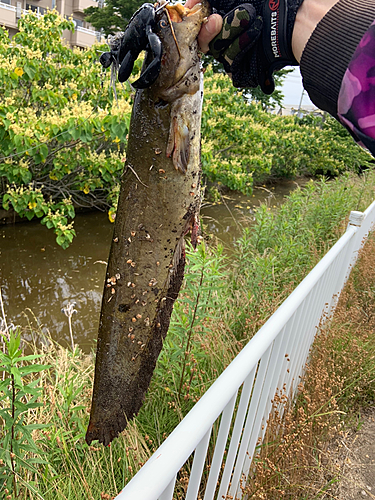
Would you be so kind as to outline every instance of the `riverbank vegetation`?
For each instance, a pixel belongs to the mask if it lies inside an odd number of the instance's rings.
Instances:
[[[284,398],[287,411],[280,420],[276,412],[272,416],[265,440],[255,461],[255,475],[246,489],[249,498],[269,500],[290,499],[345,498],[339,495],[341,479],[345,478],[342,465],[338,459],[343,440],[351,431],[358,431],[362,424],[362,417],[368,408],[373,410],[375,390],[375,346],[373,336],[375,325],[375,268],[374,264],[375,240],[373,235],[361,252],[359,261],[342,293],[332,322],[319,330],[304,377],[299,386],[300,391],[295,406],[290,406]],[[275,410],[284,397],[280,393],[275,400]],[[350,492],[359,491],[354,481],[350,486]],[[350,460],[345,463],[347,470],[351,465]],[[282,427],[283,433],[278,432]]]
[[[245,194],[251,194],[253,183],[261,183],[282,178],[292,178],[299,175],[334,177],[346,171],[359,172],[371,166],[372,156],[357,145],[343,127],[330,117],[321,115],[317,116],[309,115],[301,119],[296,116],[279,116],[264,111],[261,106],[254,103],[244,104],[245,97],[241,91],[228,90],[228,80],[225,75],[208,70],[205,75],[205,102],[202,120],[202,160],[203,172],[209,181],[219,183],[231,189],[240,191]]]
[[[11,208],[20,216],[30,220],[35,217],[56,233],[58,244],[67,248],[75,234],[71,222],[74,218],[76,208],[106,207],[111,218],[114,212],[118,194],[118,181],[123,169],[124,151],[130,118],[130,85],[125,86],[119,101],[113,100],[113,90],[107,77],[106,84],[102,86],[101,67],[97,59],[107,45],[95,45],[89,50],[72,49],[62,42],[62,31],[75,29],[72,21],[62,19],[56,10],[39,17],[31,12],[20,19],[18,32],[11,40],[5,28],[0,28],[0,74],[2,85],[0,92],[0,187],[3,209]]]
[[[134,94],[129,84],[111,86],[109,71],[103,73],[97,57],[108,46],[98,44],[87,50],[71,49],[62,43],[61,36],[63,30],[73,29],[72,21],[62,19],[54,10],[39,18],[31,11],[19,21],[19,32],[11,39],[5,29],[0,28],[0,75],[2,83],[0,90],[0,195],[3,208],[29,220],[36,218],[56,233],[57,243],[66,248],[74,237],[74,216],[78,207],[107,209],[110,220],[114,219],[119,188],[119,180],[123,169],[132,102]],[[205,75],[205,97],[202,120],[202,164],[204,179],[218,186],[251,194],[253,183],[265,182],[283,177],[292,178],[297,175],[315,176],[320,175],[336,176],[348,170],[357,173],[371,166],[372,157],[364,150],[357,146],[347,132],[331,118],[321,116],[304,118],[276,116],[266,112],[259,103],[250,102],[248,94],[234,89],[225,75],[215,72],[208,66]],[[141,62],[137,61],[133,73],[139,71]]]
[[[189,251],[185,283],[174,310],[170,328],[142,409],[137,417],[111,446],[86,446],[84,436],[88,420],[94,369],[93,356],[84,355],[76,345],[74,351],[60,347],[33,324],[23,332],[2,319],[1,330],[3,352],[0,356],[2,375],[0,386],[0,498],[9,500],[17,498],[50,499],[110,499],[118,493],[258,329],[345,230],[349,210],[364,210],[375,196],[375,173],[369,171],[361,178],[345,175],[331,182],[310,182],[305,188],[294,191],[280,209],[274,210],[263,204],[255,214],[252,230],[245,230],[232,253],[225,255],[222,248],[203,243],[196,252]],[[280,451],[284,442],[298,439],[298,453],[305,453],[299,462],[300,472],[294,476],[295,464],[286,461],[286,451],[280,459],[274,454],[274,437],[270,436],[266,457],[258,457],[259,482],[252,486],[253,498],[317,498],[320,486],[300,494],[303,475],[302,463],[311,472],[312,466],[319,437],[333,430],[326,422],[333,417],[337,431],[341,431],[345,411],[349,423],[361,403],[372,396],[373,353],[365,337],[359,338],[360,328],[354,327],[331,338],[323,332],[316,351],[317,360],[312,371],[322,373],[322,379],[315,389],[312,382],[305,383],[310,392],[302,392],[296,410],[291,413],[290,422],[298,416],[296,427],[290,427],[292,434],[280,443]],[[373,289],[374,283],[360,281],[373,275],[356,269],[353,277],[357,300],[348,299],[342,314],[348,309],[372,311],[371,294],[364,291]],[[187,484],[186,475],[182,472],[179,478],[177,498],[182,500]],[[293,480],[301,486],[299,490],[286,485]],[[311,430],[310,437],[303,441],[305,427]],[[22,339],[31,337],[33,341],[27,345]],[[352,324],[345,318],[345,326]]]

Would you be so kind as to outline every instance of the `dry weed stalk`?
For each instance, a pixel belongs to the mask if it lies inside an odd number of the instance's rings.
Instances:
[[[332,440],[341,436],[352,423],[357,423],[358,411],[374,400],[375,346],[373,339],[375,324],[375,264],[373,256],[375,251],[375,239],[371,237],[361,253],[359,261],[342,293],[332,321],[320,329],[310,354],[310,362],[299,385],[299,391],[295,403],[281,390],[275,395],[264,441],[259,447],[254,462],[253,476],[244,489],[244,498],[260,500],[335,498],[336,484],[340,476],[340,471],[330,450]]]

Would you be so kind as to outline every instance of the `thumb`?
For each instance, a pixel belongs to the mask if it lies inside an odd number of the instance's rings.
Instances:
[[[198,43],[201,51],[204,53],[208,52],[209,48],[209,44],[221,30],[223,22],[222,17],[218,14],[214,14],[209,16],[206,23],[202,25],[202,27],[198,37]]]

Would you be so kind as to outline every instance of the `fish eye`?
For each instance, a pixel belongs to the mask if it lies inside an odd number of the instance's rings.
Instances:
[[[168,25],[167,21],[163,19],[162,19],[159,24],[161,28],[166,28]]]

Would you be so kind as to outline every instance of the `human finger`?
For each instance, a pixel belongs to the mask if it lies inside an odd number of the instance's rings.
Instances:
[[[198,36],[198,43],[201,51],[204,53],[208,52],[209,48],[209,44],[213,38],[221,32],[223,21],[222,17],[218,14],[214,14],[209,16],[206,23],[202,25],[202,27]]]

